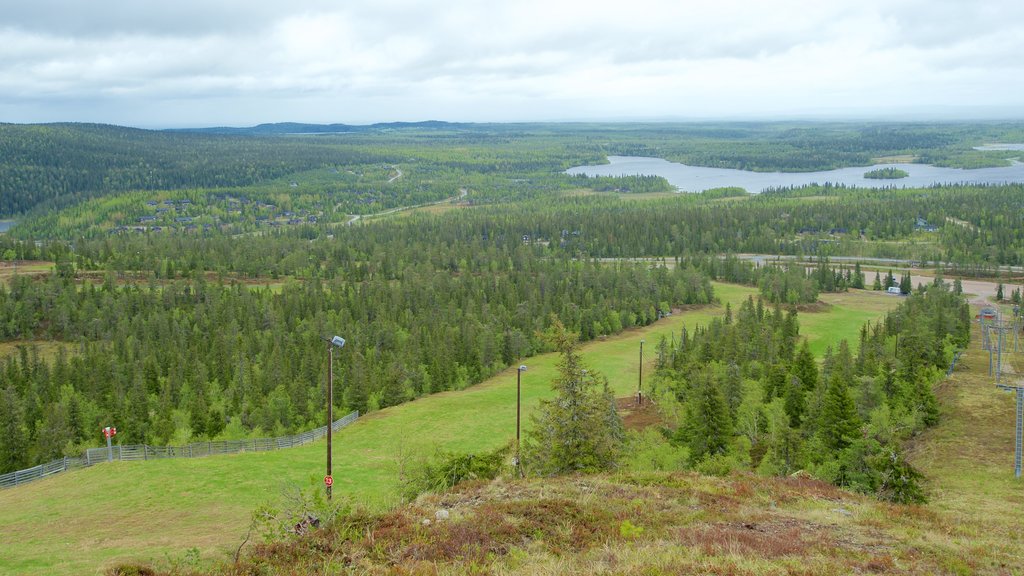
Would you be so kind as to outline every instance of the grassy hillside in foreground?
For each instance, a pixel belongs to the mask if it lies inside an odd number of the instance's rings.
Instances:
[[[0,541],[5,549],[0,556],[0,573],[82,574],[128,556],[146,560],[182,555],[188,548],[197,547],[203,556],[219,558],[240,543],[254,507],[278,496],[283,487],[320,480],[324,470],[324,443],[291,450],[200,459],[111,464],[78,471],[0,493]],[[514,432],[515,370],[511,370],[468,390],[435,395],[369,415],[337,436],[334,447],[335,491],[380,510],[397,503],[397,470],[402,457],[429,455],[437,445],[449,450],[475,451],[496,447],[510,440]],[[635,390],[640,338],[648,342],[646,361],[653,362],[655,346],[660,337],[709,320],[723,311],[718,306],[679,313],[654,325],[583,346],[583,354],[590,367],[605,374],[620,397]],[[896,305],[900,299],[876,293],[861,292],[822,296],[831,305],[825,312],[800,313],[801,331],[818,351],[842,338],[855,339],[861,324]],[[550,354],[527,359],[529,370],[523,377],[524,412],[528,413],[540,398],[548,396],[556,355]],[[755,290],[716,283],[716,292],[721,300],[735,305]]]
[[[543,574],[547,575],[608,574],[648,575],[681,574],[777,575],[916,574],[979,574],[1008,575],[1024,573],[1024,510],[1021,506],[1024,485],[1012,475],[1013,397],[995,390],[975,326],[974,345],[963,358],[954,374],[938,388],[944,419],[916,440],[912,459],[928,474],[932,503],[925,506],[891,505],[802,477],[765,478],[740,473],[721,478],[685,473],[649,473],[468,483],[448,493],[426,497],[377,517],[351,516],[335,530],[253,548],[238,566],[226,566],[213,574],[291,574],[326,573],[411,574]],[[1019,370],[1024,353],[1008,359]]]

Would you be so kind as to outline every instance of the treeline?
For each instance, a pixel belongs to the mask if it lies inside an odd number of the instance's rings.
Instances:
[[[0,468],[3,472],[45,461],[97,443],[100,426],[117,425],[121,442],[160,444],[206,438],[287,433],[322,423],[325,411],[326,350],[320,336],[340,334],[350,342],[335,360],[337,410],[368,410],[393,405],[422,395],[469,386],[545,348],[538,336],[555,317],[585,340],[653,322],[676,305],[710,303],[714,296],[708,278],[693,270],[622,263],[614,265],[552,257],[521,243],[513,249],[488,253],[478,267],[467,263],[477,257],[468,249],[427,248],[425,253],[401,252],[381,271],[367,262],[387,260],[382,250],[366,260],[342,258],[335,278],[314,277],[274,289],[223,284],[202,274],[161,284],[122,285],[113,271],[97,283],[76,284],[70,265],[43,279],[16,277],[0,289],[0,338],[7,340],[49,340],[67,345],[50,361],[29,345],[6,360],[0,370],[0,420],[7,431],[0,440]]]
[[[1024,185],[986,187],[954,186],[912,190],[844,191],[822,187],[813,189],[828,197],[809,202],[772,193],[731,202],[708,201],[691,194],[638,203],[602,196],[568,197],[463,209],[440,215],[420,215],[355,226],[341,226],[304,222],[296,226],[263,227],[240,242],[218,229],[200,229],[190,233],[103,233],[76,241],[73,245],[77,266],[92,269],[156,270],[171,262],[175,270],[243,271],[248,274],[295,274],[314,266],[329,266],[337,249],[323,240],[329,236],[340,238],[347,252],[357,245],[362,253],[374,253],[372,245],[393,237],[426,239],[443,244],[472,244],[485,251],[494,246],[508,247],[524,241],[543,244],[551,253],[567,253],[576,257],[621,258],[648,257],[685,259],[710,254],[745,253],[824,257],[836,255],[891,258],[940,263],[947,269],[970,274],[994,275],[999,265],[1024,265]],[[33,251],[28,224],[19,224],[9,235],[0,235],[0,253]],[[56,213],[44,221],[56,225],[89,216]],[[938,226],[938,232],[920,232],[918,218]],[[249,212],[256,213],[256,208],[238,208]]]
[[[734,252],[812,256],[835,255],[902,258],[944,263],[947,270],[993,275],[996,264],[1024,264],[1024,187],[951,187],[902,191],[849,191],[812,202],[766,194],[732,202],[705,201],[695,194],[637,203],[606,197],[575,197],[476,207],[434,215],[417,215],[344,227],[315,223],[265,230],[240,242],[212,229],[190,234],[106,234],[74,243],[76,264],[91,271],[113,265],[117,270],[156,270],[171,261],[175,270],[198,270],[288,275],[316,266],[330,267],[339,248],[322,240],[330,236],[341,239],[342,249],[374,253],[373,244],[394,238],[444,244],[471,244],[483,252],[494,246],[508,247],[522,242],[543,243],[551,252],[583,257],[659,257],[680,258]],[[938,233],[921,233],[916,224],[920,216],[939,225]],[[15,245],[9,236],[0,236],[0,253]]]
[[[836,349],[829,349],[819,367],[805,340],[801,341],[796,311],[767,307],[751,299],[691,334],[684,330],[676,340],[659,343],[657,385],[666,402],[678,402],[683,415],[677,429],[665,431],[673,443],[684,451],[688,465],[709,471],[733,468],[752,468],[766,474],[783,475],[803,470],[833,483],[897,501],[919,501],[924,497],[916,481],[919,477],[900,455],[899,443],[936,422],[940,416],[932,387],[948,366],[956,348],[967,346],[971,318],[965,298],[945,285],[932,285],[913,294],[880,322],[864,326],[855,347],[843,340]]]
[[[729,254],[724,257],[712,256],[679,259],[680,264],[693,267],[708,275],[712,279],[758,287],[763,298],[770,303],[803,304],[816,302],[820,292],[845,292],[850,288],[865,289],[865,278],[858,262],[852,267],[832,266],[827,257],[819,257],[816,262],[791,262],[780,264],[771,262],[761,265],[753,261],[740,259],[734,255]]]

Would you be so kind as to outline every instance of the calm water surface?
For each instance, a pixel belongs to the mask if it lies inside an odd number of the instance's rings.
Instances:
[[[584,174],[591,176],[652,175],[662,176],[681,191],[696,192],[725,187],[741,187],[749,192],[758,193],[770,188],[797,186],[828,183],[871,188],[892,187],[926,187],[935,184],[955,183],[986,184],[1024,183],[1024,163],[1015,161],[1010,167],[971,169],[944,168],[921,164],[882,164],[866,167],[845,168],[828,171],[793,173],[773,172],[756,172],[732,169],[700,167],[670,162],[659,158],[609,156],[607,165],[573,167],[566,171],[569,175]],[[873,169],[893,167],[909,172],[909,177],[897,179],[866,179],[863,174]]]
[[[16,222],[14,221],[6,221],[0,220],[0,233],[3,233],[10,229]]]

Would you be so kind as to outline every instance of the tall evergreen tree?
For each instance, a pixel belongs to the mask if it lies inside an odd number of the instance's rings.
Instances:
[[[26,467],[29,461],[27,435],[23,425],[23,416],[16,392],[13,387],[9,386],[0,391],[0,473],[5,473]]]
[[[910,273],[907,272],[901,276],[901,280],[899,284],[900,292],[901,294],[906,295],[910,294],[913,289],[911,277]]]
[[[532,417],[534,424],[526,444],[526,467],[543,475],[607,470],[615,466],[624,436],[621,420],[614,408],[614,398],[602,376],[585,368],[578,347],[578,336],[566,329],[560,321],[554,318],[547,334],[549,341],[561,355],[557,365],[558,375],[551,385],[557,396],[553,400],[542,401],[537,413]],[[596,388],[599,381],[604,381],[603,391]]]
[[[799,380],[804,390],[808,391],[812,390],[817,386],[819,376],[817,363],[810,349],[807,339],[804,339],[793,363],[792,372]]]
[[[784,397],[784,406],[786,413],[789,417],[789,423],[792,428],[798,428],[802,423],[806,409],[806,395],[803,387],[798,379],[794,377],[787,382]]]
[[[713,379],[704,371],[699,377],[696,393],[687,410],[687,420],[682,428],[681,435],[685,436],[690,449],[690,457],[692,461],[697,461],[707,456],[724,453],[730,444],[733,433],[733,422],[725,399],[721,391],[714,383]]]
[[[820,433],[825,444],[830,449],[837,452],[849,446],[858,436],[861,423],[857,414],[856,407],[849,391],[849,384],[842,376],[841,370],[833,372],[828,384],[820,418]]]

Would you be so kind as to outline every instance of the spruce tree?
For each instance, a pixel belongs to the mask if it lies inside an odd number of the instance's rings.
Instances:
[[[913,288],[912,283],[911,277],[909,271],[902,276],[899,284],[900,292],[901,294],[906,295],[910,294]]]
[[[707,374],[702,374],[695,396],[690,404],[684,433],[688,438],[691,461],[697,461],[707,456],[724,453],[728,447],[733,435],[733,424],[726,401],[721,391]]]
[[[0,390],[0,474],[5,473],[26,467],[28,460],[28,439],[22,423],[23,417],[21,407],[18,402],[17,394],[12,386]]]
[[[806,409],[806,399],[804,390],[798,379],[794,378],[787,382],[784,398],[785,398],[784,408],[786,413],[789,417],[789,423],[792,428],[797,428],[801,425]]]
[[[808,341],[804,339],[800,348],[794,360],[792,372],[799,380],[804,390],[808,391],[812,390],[817,386],[819,377],[818,368],[814,357],[809,347]]]
[[[864,289],[865,285],[864,276],[859,262],[856,262],[855,265],[854,272],[851,279],[851,287],[857,289]]]
[[[578,348],[578,336],[567,330],[559,320],[552,318],[552,325],[547,334],[548,341],[562,354],[557,366],[559,376],[551,383],[557,397],[542,402],[537,412],[532,418],[534,425],[527,438],[525,464],[531,470],[543,475],[603,471],[615,466],[624,435],[621,419],[615,410],[614,397],[608,389],[606,380],[599,374],[584,367]],[[604,381],[603,390],[597,390],[597,383]]]
[[[834,452],[838,452],[849,446],[858,435],[860,426],[860,422],[854,402],[849,391],[849,384],[842,376],[841,371],[834,371],[829,382],[823,404],[820,425],[820,432],[825,445]]]

